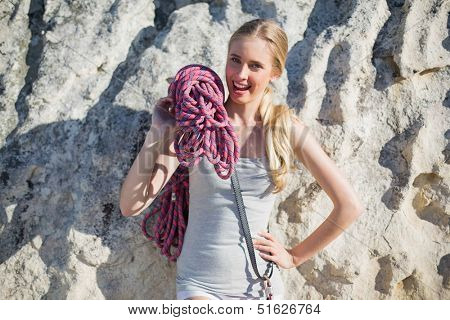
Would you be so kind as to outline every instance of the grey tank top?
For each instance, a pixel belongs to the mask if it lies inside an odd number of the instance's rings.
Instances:
[[[252,266],[242,229],[240,225],[239,215],[231,185],[231,179],[224,180],[218,176],[208,159],[204,156],[197,165],[189,169],[189,217],[184,239],[182,251],[177,260],[177,266],[176,287],[177,291],[192,290],[197,290],[251,299],[265,299],[261,280],[257,278]],[[248,221],[252,237],[259,238],[257,231],[267,231],[269,216],[274,204],[276,194],[271,193],[274,186],[268,172],[268,164],[266,158],[240,158],[235,167],[239,176],[239,181]],[[274,263],[271,282],[275,295],[284,294],[284,287],[278,267]],[[268,262],[259,255],[259,251],[255,249],[255,255],[259,272],[262,276],[267,268]]]

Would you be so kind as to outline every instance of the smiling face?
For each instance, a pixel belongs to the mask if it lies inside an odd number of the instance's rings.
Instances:
[[[237,39],[231,43],[227,58],[226,69],[226,79],[228,90],[230,94],[229,98],[236,104],[247,104],[257,99],[261,99],[265,89],[270,81],[276,79],[272,68],[273,58],[272,54],[268,46],[266,41],[256,37],[246,37]]]

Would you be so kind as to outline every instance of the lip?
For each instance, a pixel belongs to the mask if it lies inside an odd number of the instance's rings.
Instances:
[[[239,96],[239,97],[244,95],[248,93],[250,88],[244,91],[241,91],[235,90],[234,81],[232,81],[231,89],[231,93],[235,96]]]
[[[234,85],[232,85],[231,92],[233,95],[238,96],[242,96],[246,94],[248,94],[246,93],[250,91],[249,90],[241,91],[239,91],[235,89]]]
[[[248,84],[243,84],[237,83],[234,81],[233,80],[233,84],[237,84],[237,85],[245,87],[250,85]]]

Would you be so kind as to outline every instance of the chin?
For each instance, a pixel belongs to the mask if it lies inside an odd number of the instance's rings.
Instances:
[[[246,104],[252,101],[252,99],[246,98],[235,98],[231,96],[232,97],[230,97],[232,101],[236,104],[241,105]]]

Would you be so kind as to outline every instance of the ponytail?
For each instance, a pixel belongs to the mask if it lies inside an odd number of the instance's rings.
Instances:
[[[269,162],[270,174],[275,187],[273,193],[281,192],[285,187],[287,183],[287,175],[290,170],[295,168],[295,161],[294,152],[291,143],[292,118],[296,116],[293,110],[284,104],[280,104],[274,105],[272,101],[273,97],[273,92],[271,87],[267,86],[264,92],[259,108],[260,115],[262,119],[266,144],[265,147]]]

